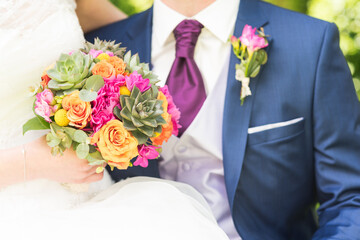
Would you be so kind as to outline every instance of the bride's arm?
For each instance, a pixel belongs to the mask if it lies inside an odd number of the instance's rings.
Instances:
[[[89,166],[87,160],[78,159],[74,151],[69,149],[65,151],[63,156],[57,156],[55,157],[50,154],[50,149],[46,143],[45,136],[26,145],[23,147],[22,146],[4,150],[0,150],[0,189],[7,186],[27,180],[41,179],[49,179],[59,182],[74,183],[93,182],[102,179],[103,174],[97,174],[96,171],[97,166]],[[23,154],[23,149],[25,150]]]
[[[126,18],[126,15],[117,8],[111,3],[107,0],[76,0],[77,5],[76,12],[79,19],[80,24],[84,32],[88,32],[95,29],[100,27]]]

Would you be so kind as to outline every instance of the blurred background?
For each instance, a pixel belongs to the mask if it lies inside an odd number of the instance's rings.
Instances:
[[[317,18],[336,23],[340,31],[340,46],[347,60],[353,76],[354,84],[360,101],[360,0],[264,0],[266,1],[279,6],[303,13]],[[152,4],[153,0],[110,0],[123,11],[129,15],[131,15],[148,9]]]

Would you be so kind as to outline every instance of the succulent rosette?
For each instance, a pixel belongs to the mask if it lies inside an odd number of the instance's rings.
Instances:
[[[93,66],[93,59],[90,55],[86,55],[79,51],[71,54],[72,55],[66,54],[62,54],[59,59],[55,64],[54,68],[48,70],[47,73],[48,77],[51,79],[48,84],[48,87],[53,90],[65,90],[73,88],[77,89],[81,88],[84,84],[84,80],[92,74],[90,70]]]
[[[130,51],[125,54],[125,49],[113,41],[102,41],[97,39],[92,43],[86,42],[83,49],[61,55],[56,63],[47,68],[41,76],[34,105],[35,117],[27,122],[23,127],[24,134],[30,130],[50,129],[46,139],[53,155],[62,154],[67,148],[75,148],[78,158],[87,159],[90,165],[102,165],[106,162],[111,168],[126,169],[132,166],[147,167],[150,160],[158,158],[162,143],[168,140],[171,135],[178,133],[180,113],[166,87],[161,88],[156,85],[159,80],[146,63],[141,63],[138,54],[132,55]],[[103,167],[99,167],[98,172],[102,171]]]

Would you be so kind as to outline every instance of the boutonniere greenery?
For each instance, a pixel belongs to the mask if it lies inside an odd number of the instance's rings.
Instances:
[[[260,71],[260,67],[267,62],[267,54],[264,48],[268,46],[268,42],[265,34],[262,28],[259,30],[253,28],[249,25],[245,25],[242,34],[239,38],[232,36],[230,38],[231,43],[233,47],[233,51],[237,58],[241,59],[241,63],[235,65],[236,72],[235,76],[236,80],[240,81],[242,85],[241,90],[240,96],[241,104],[242,105],[246,97],[251,95],[251,91],[249,85],[250,79],[256,77]]]

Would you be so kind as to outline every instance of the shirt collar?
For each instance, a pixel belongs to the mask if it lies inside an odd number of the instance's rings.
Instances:
[[[189,18],[177,12],[166,5],[160,0],[155,0],[153,8],[153,31],[160,46],[163,46],[166,42],[174,29],[179,23],[185,19],[194,19],[198,21],[204,25],[204,27],[214,34],[220,40],[225,43],[228,39],[234,28],[238,10],[240,0],[218,0],[213,3],[194,16]]]

